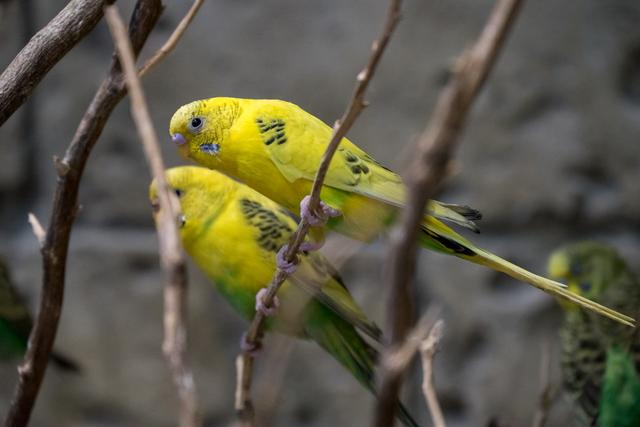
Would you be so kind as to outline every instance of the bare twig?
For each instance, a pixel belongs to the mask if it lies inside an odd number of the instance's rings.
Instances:
[[[429,307],[421,318],[408,334],[406,338],[399,347],[387,349],[383,354],[380,370],[383,376],[394,375],[400,375],[406,371],[411,361],[420,348],[422,342],[425,340],[436,323],[440,312],[439,308]]]
[[[29,96],[42,79],[61,58],[67,53],[96,26],[102,16],[102,7],[106,0],[71,0],[63,10],[32,38],[10,64],[0,77],[0,126],[4,123]]]
[[[400,343],[412,324],[412,301],[409,284],[415,270],[417,242],[416,235],[423,217],[426,202],[434,196],[447,170],[459,134],[462,129],[469,109],[491,68],[521,5],[523,0],[498,0],[490,17],[476,44],[459,58],[450,83],[441,92],[435,110],[427,127],[418,140],[417,149],[405,178],[408,189],[407,207],[403,212],[400,228],[392,236],[389,267],[391,294],[389,302],[389,317],[391,321],[391,343]],[[376,411],[376,427],[392,426],[396,399],[402,380],[401,376],[394,381],[383,379]]]
[[[43,259],[43,284],[39,311],[33,328],[30,335],[28,348],[23,362],[19,368],[19,379],[10,408],[5,420],[5,427],[21,427],[27,424],[44,375],[57,329],[63,301],[66,260],[71,230],[77,208],[77,198],[79,185],[88,157],[111,113],[126,92],[119,66],[114,62],[107,77],[101,85],[84,115],[59,167],[56,168],[58,176],[50,220],[45,236],[44,245],[41,250]],[[134,11],[130,26],[130,36],[136,53],[141,50],[162,9],[160,0],[139,0]],[[60,32],[68,32],[70,28],[63,28]],[[83,19],[91,19],[89,15]]]
[[[197,408],[197,398],[192,371],[186,359],[187,349],[186,305],[187,282],[185,261],[181,247],[176,220],[180,214],[180,208],[177,199],[171,197],[164,173],[165,168],[157,138],[151,120],[135,63],[135,57],[127,36],[124,23],[121,18],[116,5],[110,5],[105,8],[105,14],[125,75],[126,83],[130,93],[131,110],[152,174],[156,181],[160,206],[163,213],[157,222],[160,256],[167,279],[165,287],[165,337],[163,349],[172,371],[180,399],[180,427],[194,427],[200,424]]]
[[[401,0],[390,0],[390,3],[384,28],[380,37],[373,42],[370,57],[366,66],[358,75],[355,89],[347,108],[343,115],[334,125],[331,139],[324,154],[313,184],[309,206],[310,211],[317,211],[320,203],[320,193],[331,160],[339,144],[367,104],[364,99],[364,95],[383,53],[400,18],[400,10]],[[243,351],[242,358],[242,373],[236,401],[236,408],[239,418],[249,425],[253,424],[254,412],[251,402],[250,393],[253,359],[249,353]],[[310,226],[306,221],[302,220],[290,240],[284,259],[290,262],[296,262],[300,245],[304,240]],[[266,306],[270,306],[280,286],[287,279],[288,274],[281,269],[277,269],[265,295],[263,301]],[[264,315],[257,311],[245,337],[248,344],[258,346]]]
[[[43,227],[38,219],[33,213],[28,213],[28,221],[32,228],[32,230],[41,248],[44,246],[45,241],[46,233]]]
[[[551,384],[551,346],[548,340],[546,340],[543,346],[540,370],[540,391],[538,407],[536,411],[532,425],[534,427],[544,427],[548,418],[549,412],[554,401],[553,396],[554,398],[555,391]]]
[[[153,68],[173,50],[185,32],[189,25],[204,2],[204,0],[195,0],[187,13],[180,22],[174,31],[162,47],[158,49],[154,55],[146,61],[139,71],[140,78],[143,76]]]
[[[433,359],[437,349],[438,345],[443,333],[444,324],[442,320],[438,320],[434,325],[426,339],[421,343],[420,348],[421,358],[423,370],[423,381],[422,390],[428,407],[431,414],[434,427],[446,427],[445,421],[437,397],[433,384]]]

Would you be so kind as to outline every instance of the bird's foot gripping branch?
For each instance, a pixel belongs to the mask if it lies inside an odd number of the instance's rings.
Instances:
[[[310,202],[311,196],[307,194],[300,203],[300,210],[301,218],[307,222],[310,226],[315,227],[323,226],[329,218],[337,217],[341,215],[341,212],[337,209],[331,207],[319,200],[318,210],[311,209]]]
[[[256,302],[255,307],[256,311],[261,312],[265,317],[269,317],[275,315],[280,305],[277,295],[273,297],[273,299],[269,305],[263,300],[268,292],[268,288],[261,288],[256,295]]]

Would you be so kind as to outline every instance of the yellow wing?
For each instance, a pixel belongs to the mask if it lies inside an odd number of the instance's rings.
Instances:
[[[332,134],[332,129],[322,121],[293,104],[284,101],[271,100],[254,104],[258,106],[254,112],[256,126],[271,159],[285,178],[290,182],[302,179],[312,181]],[[402,207],[406,199],[405,188],[400,176],[383,166],[361,149],[344,137],[331,163],[325,181],[325,185],[348,192],[352,192],[372,198],[393,206]],[[473,221],[480,218],[480,214],[471,208],[431,201],[428,207],[428,213],[441,219],[478,231]]]
[[[328,307],[345,320],[366,334],[375,339],[380,339],[381,331],[374,323],[369,320],[352,298],[349,292],[336,271],[326,259],[319,252],[303,253],[297,270],[288,280]],[[277,253],[282,246],[288,243],[290,235],[296,227],[296,222],[289,213],[270,200],[245,192],[238,199],[239,205],[246,222],[258,230],[256,241],[263,251]]]

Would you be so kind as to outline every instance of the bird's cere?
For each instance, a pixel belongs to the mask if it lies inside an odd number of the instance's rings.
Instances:
[[[212,155],[216,155],[220,152],[220,148],[219,144],[213,143],[208,143],[206,144],[201,144],[199,148],[201,152]]]
[[[186,144],[187,142],[185,138],[182,134],[178,133],[172,135],[172,142],[177,145],[180,146]]]

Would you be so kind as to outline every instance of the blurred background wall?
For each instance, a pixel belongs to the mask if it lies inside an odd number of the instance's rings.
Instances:
[[[640,266],[640,145],[640,5],[633,0],[527,1],[494,71],[473,110],[456,159],[456,174],[447,183],[440,200],[471,205],[483,212],[482,234],[471,237],[483,246],[534,271],[544,273],[546,256],[558,244],[591,237],[616,245],[637,271]],[[34,426],[175,426],[177,399],[161,353],[162,280],[147,194],[148,174],[126,100],[115,111],[89,161],[79,196],[82,208],[73,233],[68,264],[66,300],[55,347],[82,362],[84,374],[72,377],[49,368],[33,417]],[[383,23],[386,1],[212,0],[205,3],[177,50],[143,81],[168,165],[182,164],[170,143],[166,129],[173,110],[190,100],[220,95],[291,100],[331,124],[342,111],[374,37]],[[538,403],[540,360],[545,342],[553,349],[552,385],[559,386],[557,331],[562,315],[552,298],[526,285],[459,260],[422,251],[418,276],[421,310],[432,300],[444,306],[445,338],[437,358],[436,385],[450,427],[483,426],[493,418],[508,426],[529,426]],[[46,224],[55,182],[52,155],[61,156],[111,59],[112,43],[104,21],[57,65],[34,92],[32,118],[24,120],[24,106],[0,130],[0,254],[12,264],[14,280],[33,308],[37,305],[41,276],[39,250],[25,219],[31,210]],[[494,2],[485,0],[406,0],[402,21],[367,95],[371,103],[349,136],[386,165],[402,171],[454,59],[478,34]],[[294,343],[275,413],[277,426],[368,425],[374,400],[333,360],[312,343]],[[195,269],[191,268],[190,316],[191,352],[206,425],[223,425],[233,419],[234,360],[245,325]],[[373,318],[385,325],[382,270],[386,255],[385,239],[358,252],[340,268],[355,296]],[[4,4],[0,21],[0,59],[3,69],[25,43],[18,0]],[[171,32],[191,2],[170,1],[144,53],[158,47]],[[288,340],[270,338],[258,363],[256,402],[278,390],[272,381],[264,382],[273,351]],[[406,388],[406,400],[422,423],[430,422],[419,391],[420,369],[413,370]],[[0,366],[0,414],[5,412],[17,377],[14,364],[3,362]],[[65,5],[63,1],[33,0],[35,25],[39,29]],[[568,426],[568,410],[563,398],[557,396],[548,425]],[[134,0],[120,0],[118,5],[128,13]]]

